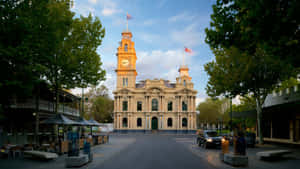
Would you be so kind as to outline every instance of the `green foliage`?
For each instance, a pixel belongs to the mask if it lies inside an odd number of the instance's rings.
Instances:
[[[59,89],[64,88],[86,87],[90,85],[97,85],[100,81],[104,80],[105,71],[101,69],[102,63],[99,56],[96,51],[98,46],[100,45],[105,34],[105,31],[98,17],[94,18],[90,15],[87,17],[74,18],[75,14],[70,9],[71,0],[34,0],[13,0],[11,1],[1,1],[0,8],[0,65],[1,69],[0,74],[0,92],[5,96],[1,98],[2,105],[7,105],[8,98],[15,95],[26,96],[31,95],[33,88],[41,81],[46,81],[50,84],[57,95]]]
[[[263,143],[261,128],[261,119],[262,105],[268,93],[277,88],[279,83],[295,76],[299,72],[300,62],[299,52],[300,50],[299,40],[300,34],[299,27],[300,19],[298,9],[300,6],[300,2],[296,0],[285,0],[287,1],[273,0],[256,1],[250,0],[218,0],[213,7],[211,27],[206,29],[206,41],[210,46],[216,56],[216,60],[205,65],[205,69],[210,77],[207,87],[207,94],[214,97],[224,95],[231,98],[239,95],[244,96],[250,94],[255,98],[256,102],[258,128],[260,139],[260,143]]]
[[[229,105],[229,100],[227,99],[213,99],[209,98],[205,100],[206,101],[201,103],[197,106],[197,110],[201,111],[200,112],[200,113],[197,118],[198,118],[197,121],[200,122],[215,122],[222,119],[225,112]]]
[[[107,123],[112,122],[112,118],[113,106],[114,105],[113,100],[110,99],[110,98],[102,96],[96,97],[92,104],[91,111],[92,111],[92,115],[94,118],[96,120],[103,123]]]
[[[89,102],[86,104],[85,105],[85,112],[84,117],[88,119],[89,119],[92,117],[96,120],[105,123],[112,122],[112,114],[114,106],[113,101],[109,96],[107,87],[103,85],[102,85],[98,87],[94,86],[85,94],[85,97],[89,98]]]
[[[299,58],[300,50],[300,33],[299,29],[300,17],[299,13],[300,1],[296,0],[287,0],[283,1],[279,0],[261,0],[257,1],[249,0],[217,0],[216,4],[213,7],[213,13],[211,16],[211,28],[206,28],[206,41],[213,49],[220,48],[228,48],[234,46],[244,53],[251,56],[255,55],[258,48],[260,48],[267,54],[271,56],[278,61],[282,62],[289,65],[293,65],[296,69],[300,67],[300,56]]]
[[[240,100],[240,104],[236,105],[232,105],[232,112],[236,112],[247,113],[256,109],[256,103],[255,98],[254,98],[250,96],[245,96],[247,97],[241,97]],[[233,118],[232,124],[233,122],[233,127],[237,127],[239,125],[246,125],[243,127],[250,128],[255,128],[256,124],[256,119],[254,118]],[[229,125],[230,119],[230,109],[227,109],[225,113],[224,114],[224,121],[228,123]]]

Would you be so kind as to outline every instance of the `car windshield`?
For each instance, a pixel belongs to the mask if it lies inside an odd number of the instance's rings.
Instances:
[[[218,133],[213,131],[214,132],[207,132],[206,134],[210,137],[217,137],[218,135]]]

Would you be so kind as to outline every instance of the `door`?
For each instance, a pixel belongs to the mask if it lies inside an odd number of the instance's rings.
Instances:
[[[152,120],[151,126],[152,130],[157,130],[158,128],[158,121],[157,117],[153,117]]]

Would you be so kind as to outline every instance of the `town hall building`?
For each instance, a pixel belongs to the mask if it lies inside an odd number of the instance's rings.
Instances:
[[[197,91],[196,91],[189,75],[189,70],[187,66],[183,65],[179,68],[179,77],[176,78],[176,83],[171,83],[170,81],[161,79],[155,79],[151,80],[147,79],[136,83],[136,78],[138,74],[136,68],[136,63],[137,59],[136,53],[132,39],[132,34],[129,30],[122,32],[122,39],[117,50],[117,68],[115,71],[117,75],[117,79],[116,90],[113,92],[114,96],[114,128],[115,132],[125,133],[130,132],[154,132],[181,133],[194,133],[196,129],[196,106],[195,104]]]

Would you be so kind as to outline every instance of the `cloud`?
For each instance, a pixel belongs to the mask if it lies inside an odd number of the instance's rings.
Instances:
[[[118,12],[119,12],[119,11],[113,8],[104,8],[101,12],[102,15],[105,16],[110,16]]]
[[[173,41],[178,43],[184,46],[191,47],[193,47],[204,43],[204,39],[205,37],[204,33],[201,32],[198,24],[197,23],[193,23],[191,24],[190,24],[183,29],[181,30],[172,30],[170,34],[171,37]]]
[[[102,7],[101,14],[104,16],[111,16],[117,13],[123,12],[121,11],[123,10],[119,9],[118,5],[115,1],[107,0],[102,0],[100,1],[99,2],[99,3]],[[95,1],[97,0],[93,0],[91,1]]]
[[[147,33],[143,32],[137,32],[139,33],[135,33],[137,34],[137,38],[138,38],[147,43],[156,43],[160,41],[160,36],[156,34]]]
[[[88,0],[89,3],[96,4],[97,2],[97,0]]]
[[[144,26],[150,26],[156,23],[156,21],[152,19],[148,19],[150,20],[145,20],[143,23]]]
[[[72,6],[72,11],[73,11],[77,14],[87,17],[90,13],[91,13],[93,16],[95,12],[95,8],[92,5],[86,4],[81,3],[77,1],[74,1],[73,8]]]
[[[172,50],[165,50],[167,51],[159,50],[154,50],[149,52],[147,51],[137,51],[137,55],[138,59],[137,61],[138,79],[141,80],[159,78],[161,78],[172,81],[175,81],[177,76],[179,75],[178,73],[178,69],[181,64],[182,64],[183,56],[183,50],[181,49],[176,49]],[[187,57],[185,62],[190,63],[191,62],[191,58]]]
[[[192,15],[185,11],[181,13],[176,15],[169,18],[168,17],[168,22],[172,23],[172,22],[187,21],[191,21],[195,19],[196,17],[196,15]]]

